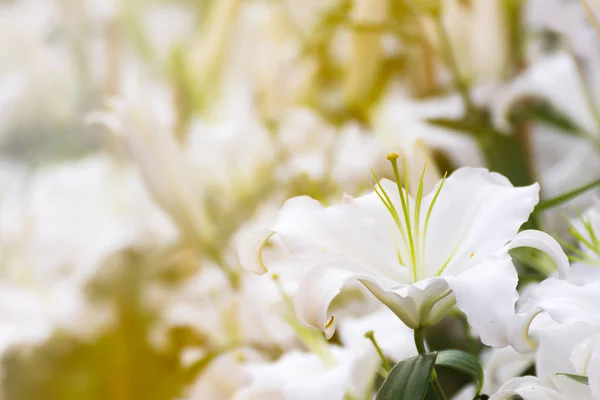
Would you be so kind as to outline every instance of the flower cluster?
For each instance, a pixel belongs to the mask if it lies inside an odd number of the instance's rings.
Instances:
[[[0,399],[350,400],[425,399],[600,400],[600,3],[596,0],[144,0],[16,0],[0,3],[0,292]]]

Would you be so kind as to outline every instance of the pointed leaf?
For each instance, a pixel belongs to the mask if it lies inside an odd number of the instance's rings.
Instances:
[[[599,179],[585,185],[551,199],[545,200],[539,203],[534,209],[534,213],[538,213],[545,210],[558,206],[584,193],[589,190],[593,189],[600,186],[600,179]]]
[[[419,355],[399,362],[391,369],[390,373],[377,394],[376,400],[423,400],[428,390],[430,376],[435,364],[437,353],[433,352]]]
[[[483,369],[477,357],[465,352],[457,350],[446,350],[444,351],[440,351],[437,356],[436,365],[450,368],[466,374],[475,379],[477,383],[476,388],[476,393],[478,396],[481,391],[484,381],[484,374]]]
[[[514,105],[509,114],[511,121],[518,123],[521,122],[540,122],[559,128],[559,132],[572,135],[581,136],[581,129],[567,116],[562,113],[549,102],[538,98],[527,98]]]
[[[578,383],[588,385],[588,378],[589,377],[580,375],[563,373],[558,373],[555,375],[561,375],[565,376],[574,381]]]
[[[431,118],[426,121],[432,125],[438,127],[454,131],[458,133],[469,134],[477,134],[481,129],[481,124],[475,124],[471,121],[466,119],[458,119],[436,118]]]

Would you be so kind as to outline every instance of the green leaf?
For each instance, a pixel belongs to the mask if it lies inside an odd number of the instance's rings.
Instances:
[[[484,380],[484,374],[483,369],[477,357],[465,352],[457,350],[445,350],[438,353],[437,359],[435,364],[438,366],[448,367],[473,377],[477,381],[476,390],[476,395],[480,395]]]
[[[521,143],[518,135],[508,135],[498,132],[493,125],[488,114],[482,110],[476,110],[478,111],[462,119],[457,120],[447,119],[428,119],[427,122],[432,125],[443,128],[453,130],[458,133],[468,134],[477,139],[479,145],[485,157],[486,163],[489,169],[504,175],[516,186],[525,186],[533,183],[534,179],[532,177],[526,152]]]
[[[376,400],[423,400],[428,390],[430,376],[435,364],[437,353],[433,352],[419,355],[399,362],[392,369],[377,394]]]
[[[582,129],[566,115],[562,113],[549,102],[543,99],[529,97],[517,102],[510,111],[509,115],[510,119],[513,123],[528,122],[540,122],[558,128],[560,132],[577,136],[581,136]]]
[[[558,196],[557,197],[540,202],[534,209],[534,213],[538,213],[545,210],[555,207],[564,203],[600,185],[600,179],[598,179],[571,191]]]
[[[436,118],[431,118],[426,121],[432,125],[438,127],[455,131],[458,133],[469,134],[477,134],[481,129],[481,124],[476,124],[469,120],[465,119],[458,119]]]
[[[561,375],[565,376],[574,381],[578,383],[588,385],[588,378],[589,377],[580,375],[563,373],[558,373],[555,375]]]

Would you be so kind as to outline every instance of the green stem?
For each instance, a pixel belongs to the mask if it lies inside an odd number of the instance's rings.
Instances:
[[[414,339],[417,350],[419,354],[423,354],[426,353],[423,328],[419,328],[414,330]]]
[[[388,373],[391,369],[391,367],[387,359],[383,353],[374,336],[374,331],[367,331],[364,336],[370,340],[375,348],[382,361],[384,367]]]
[[[440,42],[440,51],[444,61],[450,70],[455,88],[459,91],[467,110],[467,115],[475,109],[475,107],[470,97],[468,85],[462,77],[447,32],[440,18],[436,18],[435,22],[435,26],[439,42]]]
[[[467,114],[471,113],[476,108],[470,97],[468,85],[462,77],[458,65],[449,37],[441,19],[440,16],[436,16],[434,23],[436,32],[440,45],[440,51],[442,59],[450,70],[453,79],[453,83],[455,87],[459,92],[467,110]],[[419,20],[420,14],[411,2],[410,0],[404,0],[404,3],[413,17]],[[435,47],[432,43],[429,44]]]
[[[576,68],[578,81],[581,85],[582,91],[583,96],[590,113],[591,113],[595,123],[595,129],[598,130],[600,129],[600,113],[598,109],[592,92],[590,87],[587,83],[584,68],[581,61],[576,55],[573,50],[569,48],[569,51],[574,62]],[[591,135],[587,132],[584,132],[586,137],[590,138],[591,141],[596,145],[598,145],[598,141],[595,135]]]
[[[435,392],[438,399],[443,400],[448,400],[437,378],[437,373],[434,367],[431,373],[430,380]],[[425,346],[424,333],[423,328],[419,328],[414,330],[414,336],[415,344],[419,354],[425,354],[426,352]]]

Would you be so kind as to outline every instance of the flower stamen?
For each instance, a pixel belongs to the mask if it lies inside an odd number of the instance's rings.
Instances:
[[[412,264],[411,264],[414,280],[418,280],[417,263],[414,239],[412,232],[409,210],[410,205],[408,191],[405,199],[402,183],[401,183],[397,160],[400,156],[396,153],[392,153],[387,156],[387,160],[392,164],[398,190],[403,211],[404,217],[410,248],[410,252]],[[404,181],[407,182],[406,163],[404,166]]]
[[[424,242],[424,234],[421,238],[420,229],[420,214],[423,194],[424,186],[424,178],[426,170],[426,163],[423,168],[420,180],[415,204],[414,219],[415,234],[416,248],[416,252],[419,257],[419,260],[422,261],[422,254],[420,253],[420,249],[422,242]],[[406,163],[404,166],[406,172]]]
[[[406,248],[408,248],[408,243],[404,229],[402,226],[399,215],[396,209],[384,188],[375,174],[373,170],[372,172],[373,176],[376,183],[376,185],[372,185],[374,191],[378,196],[383,203],[386,208],[391,215],[395,222],[401,235],[403,241]],[[401,252],[398,250],[398,257],[401,265],[406,266],[402,258]]]
[[[592,225],[591,221],[583,216],[577,211],[579,219],[590,238],[583,237],[585,233],[580,232],[573,224],[571,221],[568,221],[571,226],[569,229],[569,233],[581,244],[581,247],[585,247],[598,256],[600,256],[600,241]],[[597,259],[593,256],[584,252],[582,248],[578,248],[567,242],[559,239],[560,242],[574,253],[573,255],[569,255],[569,259],[573,261],[580,262],[593,266],[600,266],[600,259]]]

